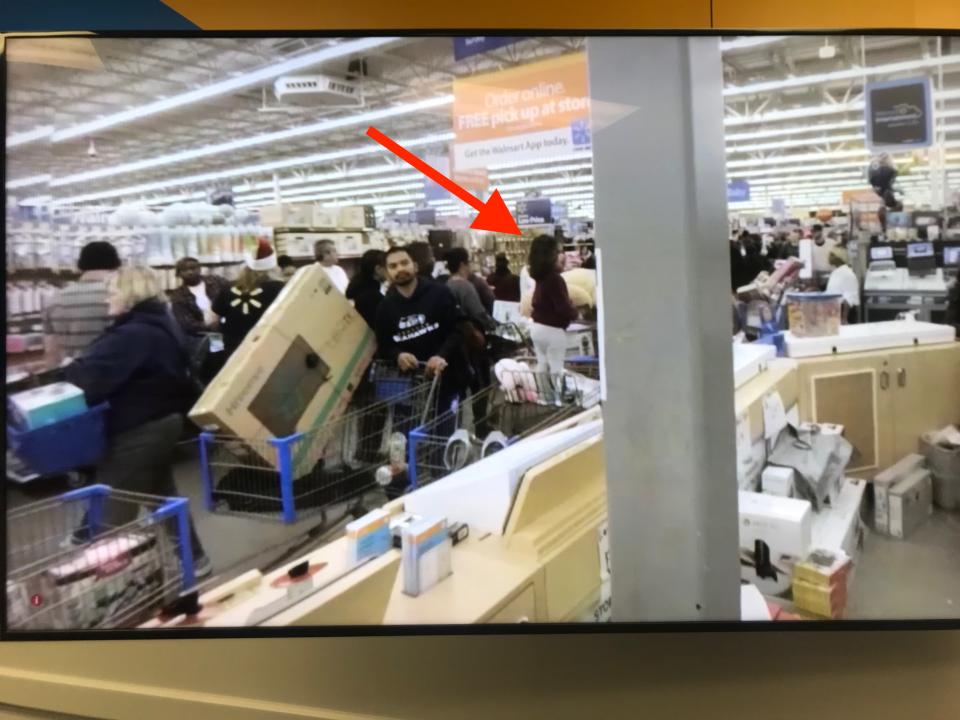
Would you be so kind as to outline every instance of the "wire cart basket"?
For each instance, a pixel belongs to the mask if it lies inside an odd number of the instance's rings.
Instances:
[[[455,407],[413,430],[410,436],[408,455],[410,490],[438,480],[523,438],[550,427],[599,403],[599,384],[591,378],[572,372],[553,374],[524,370],[508,372],[503,380],[469,396]]]
[[[7,518],[8,538],[7,615],[8,627],[17,630],[68,630],[135,627],[195,583],[192,548],[189,540],[188,499],[159,497],[117,490],[104,485],[93,485],[9,511]]]
[[[438,403],[437,381],[427,379],[422,372],[404,373],[381,362],[375,362],[343,415],[314,429],[281,438],[247,439],[201,432],[199,439],[202,484],[205,507],[210,512],[251,515],[290,524],[305,516],[319,514],[325,523],[327,510],[332,506],[357,502],[354,513],[363,513],[362,498],[369,492],[380,489],[389,494],[389,488],[406,482],[406,448],[409,432],[436,416]]]

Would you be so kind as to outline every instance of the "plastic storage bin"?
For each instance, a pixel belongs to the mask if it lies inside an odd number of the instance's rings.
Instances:
[[[842,295],[829,293],[789,293],[787,297],[789,325],[790,332],[797,337],[819,337],[839,334],[841,321]]]
[[[109,405],[104,403],[85,412],[56,423],[32,430],[22,431],[7,425],[8,447],[35,472],[42,475],[49,475],[95,464],[102,456],[105,450],[105,413]]]

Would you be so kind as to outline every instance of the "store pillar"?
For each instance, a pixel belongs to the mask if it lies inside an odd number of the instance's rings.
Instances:
[[[734,399],[731,345],[732,328],[723,123],[722,72],[718,38],[595,37],[588,40],[593,135],[596,235],[602,266],[605,365],[607,394],[604,411],[614,621],[739,620],[739,571]]]

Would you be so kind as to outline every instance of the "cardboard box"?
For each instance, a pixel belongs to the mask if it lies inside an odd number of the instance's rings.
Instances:
[[[919,439],[919,451],[925,457],[933,478],[934,502],[938,507],[950,510],[960,509],[960,444],[955,444],[950,436],[956,433],[956,428],[949,428],[939,433],[926,433]]]
[[[738,495],[739,511],[739,540],[741,552],[741,575],[744,580],[756,584],[761,591],[770,595],[783,593],[790,588],[794,564],[805,558],[811,549],[812,517],[811,505],[808,501],[750,492],[740,491]]]
[[[338,228],[339,216],[338,208],[327,208],[316,206],[313,209],[312,227],[319,229],[334,229]]]
[[[845,581],[831,586],[818,586],[798,580],[794,580],[792,585],[794,605],[800,610],[826,618],[839,618],[843,616],[847,601],[847,587]]]
[[[918,454],[910,454],[874,477],[873,482],[873,492],[874,510],[873,517],[874,529],[885,534],[889,534],[889,512],[888,497],[889,491],[895,484],[923,466],[925,461],[923,456]]]
[[[284,206],[280,204],[271,204],[259,208],[258,213],[260,221],[263,225],[274,227],[285,225],[284,212]]]
[[[901,539],[907,537],[918,527],[927,521],[933,511],[933,492],[931,471],[924,469],[918,469],[889,489],[889,535]]]
[[[375,338],[366,323],[335,288],[321,265],[315,264],[300,269],[209,386],[190,413],[190,418],[199,426],[244,439],[270,439],[308,431],[331,421],[342,413],[375,352]],[[303,440],[294,444],[294,472],[299,475],[309,471],[310,458],[305,455],[311,443]],[[273,467],[277,466],[276,452],[267,442],[254,442],[250,447]]]
[[[845,584],[851,564],[851,560],[844,551],[815,550],[803,561],[794,565],[794,582],[801,581],[817,587],[827,587],[841,583]]]
[[[311,203],[293,203],[284,205],[284,220],[283,224],[289,227],[311,227],[313,223],[314,205]]]
[[[339,208],[338,225],[339,228],[351,230],[362,230],[366,228],[376,228],[375,212],[373,206],[367,205],[360,206],[350,206]]]

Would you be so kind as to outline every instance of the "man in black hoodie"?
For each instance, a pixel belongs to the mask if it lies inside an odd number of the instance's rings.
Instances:
[[[377,309],[375,327],[380,356],[403,371],[413,370],[425,361],[427,377],[441,374],[440,397],[441,408],[445,410],[454,397],[461,395],[469,383],[469,370],[465,361],[464,336],[460,326],[466,319],[449,289],[443,285],[418,275],[419,267],[404,247],[395,247],[386,252],[386,268],[391,287]]]

